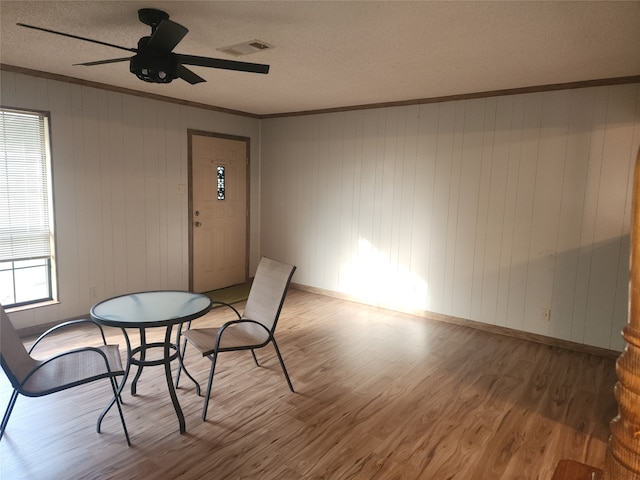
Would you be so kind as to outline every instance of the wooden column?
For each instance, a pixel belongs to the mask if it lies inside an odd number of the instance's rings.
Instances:
[[[623,331],[623,336],[627,344],[625,349],[618,359],[616,365],[618,379],[614,391],[619,406],[618,415],[610,422],[611,432],[605,460],[605,480],[640,480],[640,150],[639,150],[634,174],[631,236],[629,303],[629,316],[628,323]]]

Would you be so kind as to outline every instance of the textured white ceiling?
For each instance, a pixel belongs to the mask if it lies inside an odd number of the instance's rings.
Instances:
[[[504,1],[410,1],[225,1],[4,1],[0,1],[0,63],[261,115],[400,101],[569,82],[640,75],[640,2]],[[15,26],[17,21],[135,48],[138,39],[150,33],[149,27],[137,21],[137,9],[145,7],[159,8],[170,14],[171,19],[191,30],[174,51],[179,53],[235,59],[215,49],[254,39],[269,43],[276,48],[236,59],[272,65],[268,75],[191,67],[208,82],[192,86],[179,79],[167,85],[145,84],[128,71],[128,62],[86,67],[71,64],[129,56],[120,50]]]

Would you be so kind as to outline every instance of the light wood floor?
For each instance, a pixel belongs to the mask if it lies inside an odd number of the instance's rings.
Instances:
[[[571,459],[602,467],[610,419],[617,413],[612,390],[615,380],[614,361],[369,307],[297,290],[289,291],[276,336],[297,393],[289,392],[271,345],[257,352],[263,367],[257,368],[248,352],[221,355],[206,423],[200,420],[202,398],[196,396],[192,385],[182,380],[178,395],[186,417],[187,433],[181,436],[160,366],[144,370],[136,398],[124,393],[124,412],[133,445],[128,448],[115,409],[106,416],[101,435],[95,432],[96,417],[110,395],[106,381],[41,398],[19,398],[0,447],[0,478],[5,479],[241,479],[550,479],[558,460]],[[191,372],[204,384],[210,363],[188,349],[187,357]],[[0,408],[4,409],[11,391],[4,374],[0,383]],[[227,316],[217,309],[203,323],[220,323]],[[113,341],[123,344],[118,330],[111,330]],[[80,337],[71,334],[68,347]]]

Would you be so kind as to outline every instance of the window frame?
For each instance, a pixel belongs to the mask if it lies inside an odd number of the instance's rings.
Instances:
[[[44,147],[45,154],[46,190],[47,196],[50,238],[50,251],[49,256],[5,260],[8,262],[16,262],[41,259],[45,260],[47,264],[47,279],[49,287],[49,296],[25,301],[20,301],[2,306],[7,310],[20,310],[39,307],[48,304],[57,303],[59,299],[57,257],[57,241],[54,190],[51,115],[49,111],[9,106],[0,104],[0,112],[14,112],[24,114],[36,115],[44,119]],[[15,283],[15,270],[21,270],[13,265],[11,269]],[[18,297],[14,289],[14,301]]]

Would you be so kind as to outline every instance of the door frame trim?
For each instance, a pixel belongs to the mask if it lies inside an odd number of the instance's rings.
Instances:
[[[188,218],[188,238],[189,286],[189,290],[193,292],[194,281],[193,277],[194,273],[193,244],[193,186],[192,169],[192,136],[199,136],[212,137],[244,142],[246,146],[246,224],[245,230],[246,232],[245,271],[245,281],[248,281],[249,277],[250,249],[250,220],[251,216],[250,205],[250,189],[251,145],[251,138],[249,137],[197,130],[193,129],[187,129],[188,149]]]

